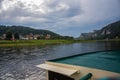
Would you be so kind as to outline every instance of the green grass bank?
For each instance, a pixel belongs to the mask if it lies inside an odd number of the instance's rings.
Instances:
[[[74,40],[17,40],[13,41],[7,40],[0,40],[0,47],[7,47],[18,46],[16,47],[23,46],[40,46],[49,45],[62,44],[67,44],[75,42]]]
[[[106,41],[120,41],[120,39],[112,39],[110,40],[17,40],[13,41],[7,40],[0,40],[0,47],[12,47],[16,46],[14,47],[25,46],[39,46],[50,45],[63,44],[67,44],[79,42],[93,42]]]

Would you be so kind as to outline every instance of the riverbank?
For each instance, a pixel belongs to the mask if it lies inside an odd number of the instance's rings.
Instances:
[[[17,40],[13,41],[7,40],[0,40],[0,47],[8,47],[17,46],[15,47],[24,46],[40,46],[49,45],[62,44],[67,44],[75,42],[74,40]]]
[[[104,41],[120,41],[120,39],[108,39],[110,40],[106,39],[102,39],[104,40],[74,40],[77,42],[98,42],[101,41],[99,42]]]
[[[7,40],[0,40],[0,47],[12,47],[16,46],[14,47],[28,46],[39,46],[50,45],[63,44],[67,44],[79,42],[92,42],[105,41],[120,41],[120,39],[112,39],[110,40],[17,40],[13,41]]]

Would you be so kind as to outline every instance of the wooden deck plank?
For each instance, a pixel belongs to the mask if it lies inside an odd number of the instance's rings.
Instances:
[[[41,68],[55,72],[60,73],[65,75],[70,76],[78,71],[78,70],[68,68],[56,66],[48,64],[39,64],[41,65],[37,65],[37,67]]]

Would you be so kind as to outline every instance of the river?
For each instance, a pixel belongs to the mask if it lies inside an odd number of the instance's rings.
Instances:
[[[73,55],[78,54],[89,52],[101,51],[106,50],[120,50],[120,42],[118,41],[110,42],[110,41],[108,42],[90,42],[78,43],[66,44],[54,45],[42,46],[24,47],[18,47],[4,48],[0,48],[0,80],[46,80],[45,77],[45,71],[42,69],[36,67],[36,65],[40,64],[47,60],[57,58]]]

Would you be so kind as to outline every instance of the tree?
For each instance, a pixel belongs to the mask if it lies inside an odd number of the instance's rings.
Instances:
[[[11,40],[12,38],[12,33],[9,29],[6,33],[6,38],[7,40]]]
[[[20,39],[19,33],[17,31],[14,35],[15,39]]]

